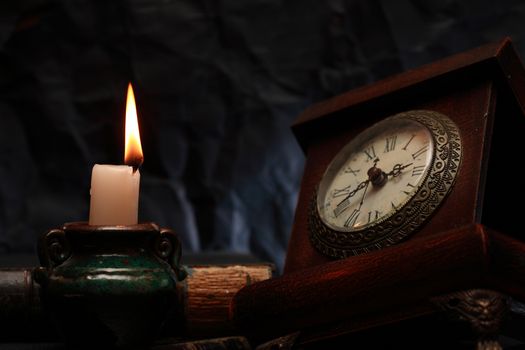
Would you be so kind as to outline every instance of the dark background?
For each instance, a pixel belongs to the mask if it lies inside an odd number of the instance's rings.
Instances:
[[[525,2],[515,0],[494,1],[362,0],[357,1],[281,0],[185,0],[32,0],[0,1],[0,254],[33,253],[37,235],[49,228],[60,226],[63,222],[87,220],[91,169],[94,163],[122,164],[124,104],[127,81],[134,82],[145,160],[141,173],[140,221],[152,221],[175,229],[180,234],[186,251],[223,251],[251,253],[282,268],[305,158],[288,128],[299,113],[312,103],[409,68],[510,35],[522,56],[525,52]]]

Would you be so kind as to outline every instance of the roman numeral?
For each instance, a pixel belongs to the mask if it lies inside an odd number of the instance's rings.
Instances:
[[[350,198],[348,198],[342,202],[338,205],[336,207],[334,210],[334,214],[336,218],[337,217],[350,205]]]
[[[412,170],[412,176],[416,176],[420,175],[424,172],[425,168],[425,165],[420,165],[418,166],[414,166]]]
[[[349,166],[344,170],[344,173],[350,173],[354,175],[355,176],[357,176],[357,173],[360,172],[360,169],[354,170]]]
[[[429,146],[428,143],[425,145],[420,149],[414,153],[412,154],[412,158],[415,160],[420,156],[425,153],[427,152]]]
[[[407,195],[410,195],[411,193],[412,192],[404,191],[405,190],[401,191]],[[415,186],[409,183],[407,183],[407,186],[413,188],[415,188]]]
[[[397,135],[393,135],[395,136],[387,137],[386,136],[385,143],[386,141],[385,146],[384,153],[387,153],[394,150],[396,145]]]
[[[332,197],[335,198],[340,197],[346,195],[350,192],[351,185],[348,186],[342,189],[334,189],[332,192]]]
[[[355,224],[360,214],[360,211],[356,209],[353,210],[353,211],[347,219],[344,224],[345,227],[353,227]]]
[[[367,160],[367,162],[376,158],[376,155],[375,150],[373,145],[364,150],[363,151],[367,157],[366,162]]]
[[[416,135],[414,133],[411,137],[402,149],[402,150],[406,150],[408,146]]]
[[[374,212],[370,211],[368,213],[368,222],[369,224],[372,220],[376,220],[380,217],[381,213],[380,211],[375,210]]]

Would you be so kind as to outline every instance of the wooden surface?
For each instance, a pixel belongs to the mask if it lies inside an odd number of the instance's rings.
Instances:
[[[474,288],[490,288],[523,299],[525,295],[523,286],[525,281],[525,244],[479,225],[470,225],[439,234],[411,240],[399,245],[365,255],[333,262],[291,273],[241,289],[234,298],[232,306],[232,317],[237,325],[253,336],[273,336],[303,329],[318,329],[345,321],[347,332],[360,330],[434,312],[434,308],[429,301],[431,297],[459,290]]]
[[[272,266],[261,264],[253,265],[198,266],[187,267],[189,274],[185,282],[184,308],[186,326],[188,334],[202,336],[231,333],[234,329],[230,319],[230,302],[237,291],[245,286],[249,286],[257,282],[269,279],[272,275]]]

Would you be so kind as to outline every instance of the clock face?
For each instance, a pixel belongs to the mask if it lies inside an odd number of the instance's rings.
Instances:
[[[360,230],[373,225],[391,216],[399,208],[412,198],[428,173],[434,152],[434,145],[431,133],[423,124],[411,119],[395,118],[378,124],[364,132],[354,141],[344,147],[330,164],[320,184],[317,199],[318,212],[323,223],[333,229],[350,232]]]
[[[452,188],[461,161],[461,142],[457,126],[447,117],[434,111],[408,111],[385,119],[362,132],[339,151],[326,169],[312,201],[309,217],[309,230],[311,243],[325,255],[340,258],[382,248],[397,243],[419,228],[436,209]]]

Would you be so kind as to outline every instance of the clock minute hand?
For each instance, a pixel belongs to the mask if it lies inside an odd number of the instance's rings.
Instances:
[[[359,205],[359,209],[357,210],[360,210],[362,206],[368,189],[369,183],[369,181],[367,181],[366,184],[363,194],[361,198],[360,204]]]
[[[389,176],[396,177],[400,175],[402,170],[412,165],[413,163],[403,165],[398,163],[393,168],[390,172],[386,173],[376,166],[378,159],[374,163],[373,167],[367,171],[368,179],[362,182],[341,201],[337,204],[334,210],[334,214],[336,217],[348,208],[349,204],[349,199],[362,189],[368,188],[368,185],[371,181],[373,186],[379,187],[383,186],[387,180]],[[366,193],[366,189],[360,204],[360,207],[364,200]]]

